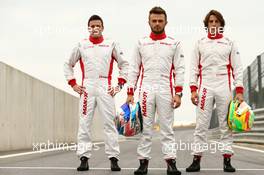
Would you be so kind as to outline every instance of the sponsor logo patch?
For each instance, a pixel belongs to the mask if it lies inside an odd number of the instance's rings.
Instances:
[[[160,44],[165,45],[171,46],[173,44],[162,42],[160,42]]]
[[[227,45],[229,44],[224,42],[218,41],[217,43]]]
[[[143,94],[142,107],[142,113],[145,118],[147,115],[147,105],[146,107],[147,103],[146,105],[147,101],[147,94],[145,91]]]
[[[84,92],[83,106],[83,115],[87,115],[87,100],[88,96],[87,92]]]
[[[101,44],[103,45],[99,45],[99,47],[109,47],[109,45],[105,45]]]
[[[207,90],[208,89],[204,88],[203,89],[202,95],[200,108],[203,110],[204,110],[205,102],[206,100]]]
[[[152,45],[154,45],[154,43],[144,43],[143,46]]]

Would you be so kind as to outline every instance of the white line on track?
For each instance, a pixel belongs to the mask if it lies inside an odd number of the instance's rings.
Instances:
[[[53,149],[48,149],[39,151],[35,151],[25,152],[21,153],[11,154],[0,156],[0,159],[2,159],[14,157],[29,155],[42,153],[55,151],[66,150],[72,150],[77,147],[75,146],[70,146],[66,147],[62,147]],[[255,152],[264,153],[264,151],[262,150],[251,148],[245,147],[243,146],[233,145],[234,148],[242,149],[244,150],[251,151]],[[100,145],[105,143],[103,142],[102,142],[93,143],[96,145]],[[131,141],[129,140],[121,140],[118,142]],[[213,142],[220,143],[216,141],[215,141],[211,141]]]
[[[257,152],[262,153],[264,153],[264,150],[261,150],[253,148],[245,147],[243,146],[233,145],[234,148],[242,149],[245,150]]]
[[[69,147],[64,147],[53,149],[44,150],[38,151],[22,152],[22,153],[11,154],[0,156],[0,159],[15,157],[29,155],[35,154],[39,154],[47,152],[57,151],[65,149],[73,149],[77,146],[67,146]]]
[[[29,169],[38,170],[76,170],[76,168],[74,167],[0,167],[0,169],[26,169],[31,170]],[[223,171],[223,169],[221,168],[203,168],[200,170],[205,171]],[[236,169],[239,171],[264,171],[264,169],[245,169],[241,168],[243,169]],[[166,168],[148,168],[148,170],[152,170],[161,171],[166,170]],[[90,168],[90,170],[110,170],[110,168]],[[138,168],[136,168],[122,168],[122,170],[134,170]],[[177,168],[180,170],[185,170],[185,168]]]

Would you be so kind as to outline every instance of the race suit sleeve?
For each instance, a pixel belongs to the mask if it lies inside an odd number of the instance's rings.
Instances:
[[[140,75],[140,73],[142,66],[142,59],[140,53],[140,43],[139,40],[133,52],[132,61],[129,71],[128,80],[129,78],[129,84],[127,92],[128,95],[134,95],[134,92],[136,89],[137,82]]]
[[[64,63],[64,73],[65,77],[68,82],[68,84],[72,86],[72,88],[75,84],[76,86],[76,80],[74,76],[74,69],[73,69],[76,63],[80,60],[81,56],[80,49],[80,43],[75,47],[74,48],[71,54],[69,59]]]
[[[112,55],[115,59],[118,64],[119,72],[118,83],[119,85],[123,85],[127,82],[128,76],[129,63],[128,62],[124,57],[123,51],[121,49],[119,45],[119,43],[114,43],[113,53],[112,54],[114,55]]]
[[[230,54],[230,58],[231,66],[233,74],[234,82],[233,82],[236,89],[236,93],[243,93],[244,88],[243,87],[243,67],[241,61],[240,54],[237,47],[235,42],[233,42],[232,47],[231,53]]]
[[[182,92],[184,83],[184,77],[185,69],[184,56],[182,47],[180,41],[178,44],[177,42],[175,54],[173,59],[174,71],[175,77],[174,75],[174,79],[175,85],[174,83],[175,92]]]
[[[200,56],[199,51],[199,45],[198,47],[199,42],[198,41],[195,45],[194,50],[193,50],[190,62],[190,77],[189,84],[191,91],[192,92],[197,90],[198,89],[198,85],[199,69]]]

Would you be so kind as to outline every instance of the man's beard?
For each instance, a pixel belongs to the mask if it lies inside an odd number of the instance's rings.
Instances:
[[[97,38],[99,38],[103,35],[100,33],[95,33],[97,34],[92,34],[92,37]]]
[[[163,29],[159,31],[155,31],[152,27],[151,29],[154,34],[162,34],[164,31],[164,27]]]

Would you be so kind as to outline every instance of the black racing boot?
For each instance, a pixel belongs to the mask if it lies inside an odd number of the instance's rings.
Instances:
[[[223,164],[224,168],[223,166],[224,172],[235,172],[236,170],[231,164],[231,158],[229,157],[224,157],[224,166]]]
[[[174,159],[168,159],[166,160],[167,164],[167,175],[181,175],[181,172],[177,169],[176,164],[176,160]]]
[[[134,175],[146,175],[148,172],[148,166],[149,160],[145,159],[140,159],[139,162],[140,160],[140,165],[138,169],[135,171],[134,170]]]
[[[77,171],[88,171],[89,170],[88,159],[87,157],[83,156],[79,159],[81,160],[81,164],[80,165],[77,169]]]
[[[200,164],[201,156],[195,155],[194,156],[193,161],[191,165],[187,168],[186,167],[186,172],[199,172],[200,170]]]
[[[112,157],[110,158],[111,166],[111,171],[121,171],[121,169],[118,164],[118,162],[117,164],[118,160],[116,157]]]

